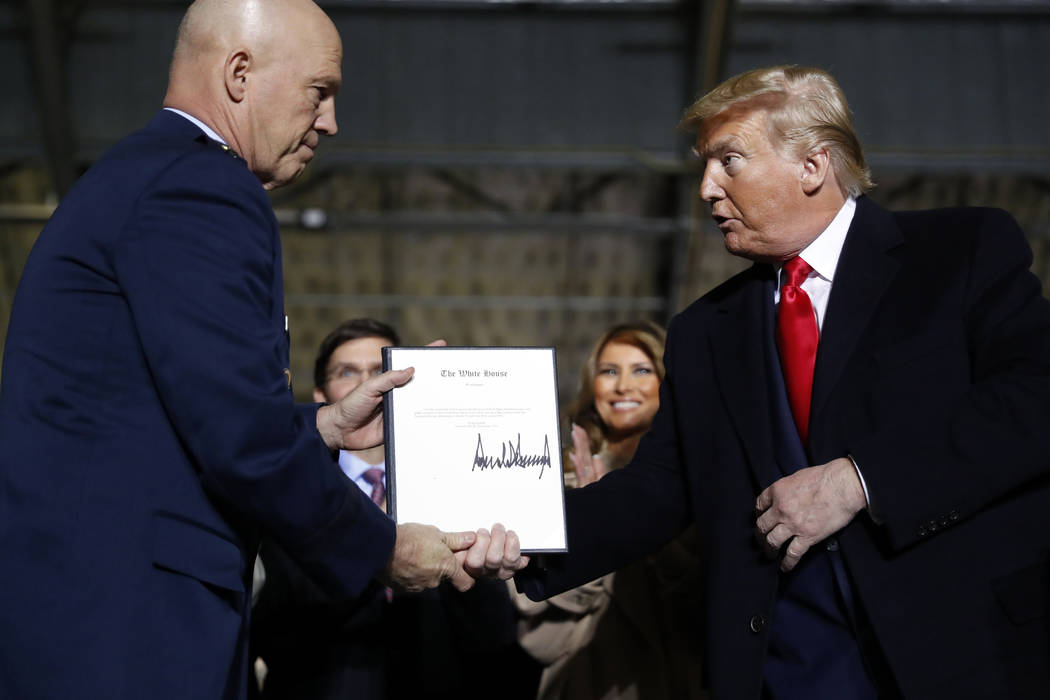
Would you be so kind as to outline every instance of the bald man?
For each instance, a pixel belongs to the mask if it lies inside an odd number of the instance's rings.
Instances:
[[[292,398],[278,228],[265,191],[292,181],[312,158],[320,137],[337,132],[334,101],[341,79],[341,41],[331,20],[309,0],[197,0],[180,27],[163,110],[143,129],[114,146],[76,185],[41,233],[23,272],[8,331],[0,407],[0,698],[208,699],[245,697],[248,688],[247,631],[253,559],[262,533],[278,542],[337,599],[353,599],[379,578],[385,584],[416,591],[450,578],[462,590],[473,584],[467,571],[507,576],[526,561],[503,530],[448,534],[418,524],[396,526],[332,464],[336,450],[369,448],[381,440],[381,393],[409,380],[410,370],[371,378],[337,404],[296,406]]]

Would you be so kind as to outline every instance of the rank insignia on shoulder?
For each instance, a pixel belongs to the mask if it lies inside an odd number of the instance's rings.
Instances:
[[[223,150],[236,159],[240,159],[239,155],[228,145],[220,142],[216,142],[220,147]]]

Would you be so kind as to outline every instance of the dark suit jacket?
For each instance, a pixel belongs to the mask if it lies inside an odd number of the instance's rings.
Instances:
[[[1035,698],[1050,693],[1050,530],[1044,524],[1050,508],[1050,309],[1029,269],[1031,254],[1013,218],[999,210],[959,209],[893,214],[861,197],[840,258],[819,346],[812,405],[809,454],[812,465],[852,454],[863,471],[880,525],[863,512],[836,536],[844,561],[902,692],[906,698]],[[763,324],[772,303],[771,267],[757,264],[695,302],[670,323],[660,410],[632,465],[566,498],[570,555],[519,575],[519,584],[533,598],[555,593],[617,567],[667,540],[694,518],[699,522],[701,570],[705,575],[707,669],[715,698],[758,698],[778,573],[777,564],[761,556],[754,536],[755,496],[779,476],[773,464],[769,379],[763,357]]]
[[[278,229],[266,193],[244,162],[205,137],[195,125],[166,110],[108,152],[75,186],[46,226],[27,261],[15,300],[4,357],[0,421],[0,698],[242,698],[247,682],[247,621],[252,564],[263,527],[338,597],[356,597],[391,554],[393,523],[339,472],[315,428],[316,406],[294,406],[290,387]]]
[[[469,591],[461,594],[449,582],[420,593],[395,593],[390,601],[378,586],[356,601],[342,604],[325,594],[281,547],[265,539],[260,552],[266,568],[266,580],[253,610],[251,634],[253,653],[262,657],[268,669],[261,700],[382,700],[386,698],[456,698],[460,700],[491,698],[493,689],[513,678],[512,688],[500,692],[502,700],[535,700],[535,685],[516,642],[516,620],[504,581],[481,580]]]
[[[259,553],[265,567],[266,577],[252,610],[251,638],[252,656],[262,657],[267,669],[261,700],[383,700],[388,697],[387,678],[389,620],[387,613],[390,605],[382,588],[376,584],[354,601],[337,602],[325,593],[284,549],[268,539],[263,539]]]

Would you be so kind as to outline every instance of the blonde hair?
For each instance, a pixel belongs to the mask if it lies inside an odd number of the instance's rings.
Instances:
[[[819,68],[785,65],[752,70],[726,80],[687,108],[679,124],[680,128],[695,132],[699,131],[704,121],[731,109],[746,111],[763,110],[767,116],[766,122],[771,143],[796,155],[801,155],[823,149],[828,150],[835,175],[846,195],[858,196],[873,188],[874,184],[859,141],[854,130],[847,101],[839,85],[828,72]]]
[[[598,373],[598,359],[606,346],[615,342],[634,346],[644,352],[653,364],[659,380],[663,381],[665,374],[663,359],[665,340],[665,330],[656,324],[648,321],[636,321],[614,325],[602,334],[592,349],[582,369],[577,396],[567,410],[570,420],[584,429],[588,435],[592,454],[599,452],[604,443],[607,429],[594,404],[594,381]]]

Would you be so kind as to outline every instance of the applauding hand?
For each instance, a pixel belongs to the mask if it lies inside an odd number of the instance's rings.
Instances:
[[[573,463],[577,479],[577,486],[582,487],[600,480],[609,470],[600,456],[591,454],[589,437],[584,429],[578,425],[572,424],[573,451],[570,456]]]

